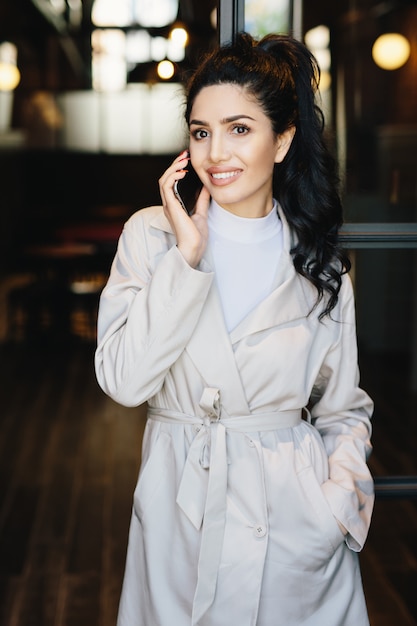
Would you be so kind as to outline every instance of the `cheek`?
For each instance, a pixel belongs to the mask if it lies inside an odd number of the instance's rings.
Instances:
[[[201,163],[202,154],[201,145],[191,138],[190,137],[189,146],[189,150],[190,160],[193,166],[194,167],[198,166],[199,163]]]
[[[247,158],[251,159],[246,161],[246,162],[250,168],[252,174],[258,181],[267,179],[272,176],[274,168],[274,159],[265,150],[257,153],[253,153]]]
[[[265,168],[268,172],[273,167],[276,154],[276,148],[273,143],[262,141],[249,144],[242,149],[241,156],[245,161],[253,167],[260,168]]]
[[[269,153],[265,154],[265,156],[263,162],[263,169],[267,176],[272,176],[274,172],[276,162],[275,159],[276,155],[276,151],[274,150],[275,151],[270,150]]]

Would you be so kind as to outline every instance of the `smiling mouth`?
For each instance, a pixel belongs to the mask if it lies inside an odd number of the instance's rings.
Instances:
[[[212,173],[210,176],[216,180],[219,180],[231,178],[238,175],[240,173],[237,171],[232,171],[228,172],[224,172]]]

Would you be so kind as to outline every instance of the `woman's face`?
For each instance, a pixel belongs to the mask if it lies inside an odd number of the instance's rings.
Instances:
[[[233,84],[222,84],[203,88],[196,97],[191,110],[189,126],[190,130],[190,153],[192,165],[215,201],[225,209],[235,214],[246,217],[260,217],[266,215],[272,208],[272,183],[274,163],[282,161],[290,146],[294,132],[294,128],[277,137],[273,131],[271,122],[258,102],[241,87]]]

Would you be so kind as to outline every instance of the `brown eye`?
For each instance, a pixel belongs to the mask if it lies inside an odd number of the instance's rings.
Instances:
[[[240,125],[235,125],[232,130],[233,133],[236,134],[247,134],[245,133],[249,132],[249,128],[246,125],[238,124]]]
[[[206,130],[202,129],[198,129],[193,132],[192,135],[196,140],[200,140],[205,138],[208,136],[208,132]]]

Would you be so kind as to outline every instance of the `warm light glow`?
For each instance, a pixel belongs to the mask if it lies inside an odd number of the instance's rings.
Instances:
[[[126,45],[126,35],[122,30],[114,29],[101,30],[97,29],[92,32],[92,76],[93,88],[98,91],[118,91],[126,87],[127,68],[125,55]]]
[[[304,40],[307,47],[308,47],[316,59],[320,69],[320,77],[319,88],[322,93],[329,90],[331,86],[331,52],[329,47],[330,43],[330,32],[328,27],[324,25],[320,25],[306,32]]]
[[[180,62],[184,60],[185,56],[185,49],[188,42],[188,33],[186,29],[180,26],[172,28],[167,43],[167,50],[166,55],[168,59],[174,62]]]
[[[308,31],[305,35],[305,43],[309,49],[324,49],[328,47],[330,43],[330,32],[328,27],[324,25],[320,25]]]
[[[170,38],[176,45],[180,46],[185,47],[188,41],[188,35],[187,30],[181,27],[174,27],[170,33]]]
[[[15,89],[20,81],[20,73],[17,67],[14,65],[7,63],[0,62],[0,91],[11,91]]]
[[[161,79],[166,80],[171,79],[174,74],[175,70],[174,66],[172,62],[168,60],[164,60],[159,63],[157,67],[157,71],[158,75]]]
[[[321,71],[329,71],[331,67],[331,54],[329,48],[322,49],[318,49],[314,50],[314,55],[317,61]]]
[[[326,71],[322,71],[320,77],[319,88],[321,92],[327,91],[331,86],[331,75],[329,71],[325,70]]]
[[[13,91],[17,86],[19,84],[21,75],[17,67],[17,49],[14,43],[8,42],[4,42],[0,44],[0,91]]]
[[[375,63],[384,70],[394,70],[399,68],[405,64],[410,55],[410,45],[407,39],[399,33],[388,33],[378,37],[373,46],[372,51],[372,56]]]
[[[213,29],[216,30],[217,28],[217,7],[216,7],[211,11],[210,16],[210,22]]]

